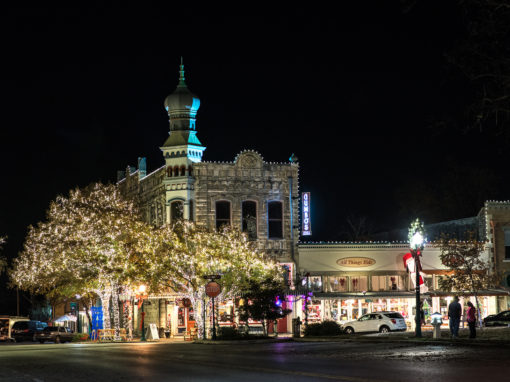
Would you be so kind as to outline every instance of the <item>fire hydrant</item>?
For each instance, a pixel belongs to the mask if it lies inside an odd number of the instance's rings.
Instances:
[[[440,330],[442,322],[442,316],[440,313],[436,312],[431,315],[431,323],[433,326],[433,338],[441,338],[441,330]]]

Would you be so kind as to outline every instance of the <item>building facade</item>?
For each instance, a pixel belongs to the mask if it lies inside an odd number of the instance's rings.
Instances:
[[[138,168],[127,167],[126,171],[118,173],[118,184],[124,194],[138,197],[141,202],[144,220],[155,225],[170,224],[179,219],[188,219],[213,231],[224,225],[236,227],[246,233],[251,240],[255,241],[258,248],[288,268],[290,276],[293,271],[299,238],[298,223],[298,162],[293,159],[278,163],[264,161],[259,153],[249,150],[242,151],[230,162],[207,162],[202,159],[206,147],[198,140],[196,118],[201,100],[186,87],[183,65],[181,63],[179,83],[176,90],[165,99],[164,105],[169,117],[169,136],[161,147],[165,165],[147,174],[145,158],[138,158]],[[151,296],[146,309],[146,324],[154,323],[160,328],[169,328],[174,335],[184,332],[193,320],[191,308],[183,305],[181,298],[170,293],[164,296]],[[231,322],[233,306],[224,307],[223,316],[227,322]],[[135,322],[139,315],[135,312]]]

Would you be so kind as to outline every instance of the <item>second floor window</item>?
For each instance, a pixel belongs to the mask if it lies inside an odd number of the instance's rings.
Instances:
[[[242,231],[247,233],[249,240],[257,240],[257,207],[256,202],[252,201],[242,201]]]
[[[282,202],[276,201],[268,202],[268,239],[283,239],[283,213]]]
[[[216,204],[216,229],[219,230],[224,226],[229,226],[231,223],[231,213],[230,202],[228,201],[217,201]]]

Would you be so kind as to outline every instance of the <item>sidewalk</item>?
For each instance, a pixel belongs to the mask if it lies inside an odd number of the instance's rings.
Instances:
[[[415,333],[410,331],[404,332],[365,334],[342,335],[331,337],[308,337],[294,338],[293,340],[299,342],[352,342],[356,341],[365,342],[385,342],[389,343],[396,342],[402,342],[418,344],[434,344],[443,345],[447,344],[470,345],[497,345],[510,346],[510,328],[505,327],[489,328],[477,329],[477,337],[474,339],[469,339],[469,329],[459,329],[459,338],[451,339],[449,330],[441,329],[441,338],[434,339],[432,330],[423,329],[421,338],[415,337]]]

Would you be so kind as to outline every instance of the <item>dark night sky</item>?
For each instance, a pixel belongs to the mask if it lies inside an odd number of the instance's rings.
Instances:
[[[149,172],[164,163],[159,147],[167,137],[168,123],[162,100],[177,87],[179,56],[184,56],[188,87],[202,99],[197,121],[198,137],[207,148],[204,160],[232,161],[242,149],[256,149],[268,161],[286,161],[292,152],[300,158],[300,190],[312,192],[314,240],[335,240],[347,215],[366,215],[381,229],[399,227],[406,222],[397,214],[399,190],[413,182],[433,182],[450,157],[462,158],[490,151],[483,137],[460,137],[450,133],[438,140],[428,127],[438,112],[457,108],[465,90],[461,86],[445,85],[444,54],[456,39],[460,29],[456,9],[447,2],[420,2],[410,12],[403,12],[400,2],[381,2],[362,2],[357,6],[313,11],[305,8],[232,10],[190,8],[173,12],[132,8],[75,10],[37,9],[11,9],[2,14],[4,108],[0,141],[3,157],[0,214],[0,234],[10,236],[4,251],[10,258],[19,251],[27,226],[42,220],[50,201],[71,188],[97,181],[115,181],[116,171],[135,164],[138,156],[147,156]],[[476,160],[483,161],[484,155],[477,155]],[[478,213],[466,210],[466,216]]]

